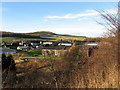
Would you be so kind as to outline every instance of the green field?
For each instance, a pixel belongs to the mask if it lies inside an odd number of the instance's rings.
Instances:
[[[40,56],[35,57],[37,56],[33,57],[29,57],[31,56],[25,57],[18,57],[21,59],[26,59],[24,58],[31,59],[40,59],[49,58],[47,59],[52,58],[53,59],[60,58],[60,56],[49,55],[43,56],[45,55],[38,55]]]
[[[21,53],[25,55],[22,55],[18,56],[18,54],[15,54],[13,55],[15,59],[19,59],[17,58],[22,59],[26,59],[24,58],[31,59],[42,59],[49,58],[47,59],[51,58],[56,59],[56,58],[60,58],[60,56],[48,55],[42,55],[41,49],[36,49],[38,50],[34,50],[22,51],[18,51],[18,53]]]
[[[0,39],[2,41],[8,42],[13,41],[19,41],[24,40],[22,41],[27,40],[43,40],[41,39],[28,38],[22,38],[10,37],[3,37],[1,38]]]
[[[63,40],[80,40],[81,41],[85,39],[84,37],[76,36],[62,36],[54,35],[50,37],[43,37],[44,39],[40,39],[30,38],[23,38],[9,37],[4,37],[0,38],[0,41],[10,42],[13,41],[20,41],[23,40],[21,41],[28,40],[35,40],[46,41],[50,41]],[[46,39],[44,38],[48,38]]]
[[[53,38],[57,40],[62,40],[60,39],[65,40],[78,40],[82,41],[86,38],[84,37],[79,36],[75,36],[65,35],[67,36],[63,35],[53,35],[49,38]],[[46,38],[48,38],[47,36]]]
[[[0,37],[1,42],[2,41],[9,42],[19,41],[23,40],[21,41],[28,40],[35,40],[46,41],[50,41],[65,40],[77,40],[81,41],[87,38],[84,36],[80,36],[68,35],[60,34],[56,34],[52,32],[46,31],[42,31],[40,32],[26,33],[19,33],[7,32],[3,32],[1,33],[2,37]]]

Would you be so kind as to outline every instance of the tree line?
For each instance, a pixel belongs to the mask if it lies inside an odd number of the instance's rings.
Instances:
[[[40,38],[40,36],[37,36],[32,34],[20,33],[13,33],[7,32],[3,32],[1,33],[0,34],[1,34],[0,37],[11,37],[24,38]]]

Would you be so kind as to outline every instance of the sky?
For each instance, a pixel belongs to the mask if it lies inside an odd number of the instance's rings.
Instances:
[[[2,31],[16,32],[20,33],[24,33],[40,31],[50,31],[59,34],[68,34],[82,36],[95,37],[99,37],[106,31],[106,27],[105,29],[104,26],[99,25],[96,21],[101,22],[101,21],[103,22],[100,15],[96,10],[104,10],[114,14],[116,13],[115,11],[117,8],[117,2],[3,2],[2,5],[2,9],[0,8],[1,13],[2,11]]]

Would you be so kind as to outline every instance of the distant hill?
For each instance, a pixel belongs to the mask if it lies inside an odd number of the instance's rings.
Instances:
[[[44,41],[55,40],[53,41],[58,40],[83,40],[87,37],[81,36],[77,36],[62,34],[57,34],[52,32],[46,31],[42,31],[27,33],[21,33],[7,32],[1,31],[0,34],[1,39],[0,37],[1,40],[2,38],[2,41],[11,42],[9,41],[14,41],[29,40],[39,40]]]
[[[30,34],[40,35],[42,37],[46,37],[54,35],[59,35],[57,34],[52,32],[46,31],[39,31],[35,32],[29,33]]]
[[[0,37],[11,37],[24,38],[40,38],[40,36],[33,34],[23,33],[19,33],[7,32],[0,32]]]
[[[65,36],[72,37],[70,36],[74,37],[78,37],[74,35],[64,34],[58,34],[48,31],[36,31],[38,32],[33,32],[28,34],[33,34],[40,35],[42,37],[52,36],[55,35],[61,36]],[[86,37],[84,36],[77,36],[80,37]]]

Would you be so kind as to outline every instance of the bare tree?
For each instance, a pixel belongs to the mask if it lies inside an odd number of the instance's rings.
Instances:
[[[104,25],[107,29],[108,31],[105,35],[111,39],[110,37],[114,37],[115,38],[109,41],[112,41],[112,46],[114,46],[116,48],[115,53],[118,60],[118,65],[117,63],[118,67],[118,73],[120,73],[120,0],[118,3],[118,8],[116,14],[112,14],[105,11],[98,11],[102,17],[105,22],[106,23],[100,23],[98,24]],[[118,88],[120,88],[120,79],[118,76]],[[114,49],[113,47],[112,50]]]
[[[107,35],[110,36],[118,36],[118,34],[120,31],[119,27],[120,29],[120,18],[119,20],[120,16],[120,1],[118,4],[118,8],[116,12],[116,15],[115,13],[113,14],[106,11],[101,10],[103,11],[98,11],[102,17],[104,21],[104,23],[102,22],[103,23],[99,22],[98,21],[99,24],[104,25],[107,29],[108,30]]]

